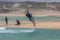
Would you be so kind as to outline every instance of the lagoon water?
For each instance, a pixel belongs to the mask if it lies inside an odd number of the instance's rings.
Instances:
[[[35,17],[33,18],[37,21],[49,21],[60,20],[60,16],[46,16],[44,17]],[[30,20],[26,17],[22,17],[16,16],[9,16],[8,19],[9,21],[13,21],[17,19],[19,19],[21,21],[26,21]],[[0,21],[4,21],[5,19],[5,17],[4,16],[0,16]]]
[[[35,32],[32,32],[32,33],[21,33],[19,32],[19,33],[0,33],[0,40],[60,40],[60,29],[36,29]],[[15,29],[18,29],[19,30],[18,28],[15,28]],[[11,28],[10,28],[11,29]],[[13,29],[14,29],[14,28]]]

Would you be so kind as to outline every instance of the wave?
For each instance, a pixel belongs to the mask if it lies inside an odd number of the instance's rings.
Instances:
[[[6,28],[2,27],[0,27],[0,33],[31,33],[35,31],[35,29],[25,29],[13,30],[9,29],[8,31]]]
[[[6,30],[6,27],[0,27],[0,30]]]

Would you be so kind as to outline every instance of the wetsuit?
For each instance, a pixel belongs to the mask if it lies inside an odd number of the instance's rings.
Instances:
[[[19,24],[20,26],[20,21],[18,20],[16,20],[18,26]]]
[[[30,19],[29,20],[34,24],[35,27],[35,22],[33,17],[31,13],[27,12],[26,16]]]
[[[8,20],[6,16],[5,19],[6,24],[8,24]]]

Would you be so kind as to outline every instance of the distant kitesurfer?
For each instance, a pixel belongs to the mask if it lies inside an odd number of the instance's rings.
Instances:
[[[32,26],[35,26],[35,22],[33,17],[31,13],[30,14],[28,10],[26,15],[29,19],[34,25]]]
[[[5,20],[7,26],[8,24],[8,19],[6,15]]]
[[[20,25],[20,21],[18,20],[16,20],[17,24],[15,25]]]

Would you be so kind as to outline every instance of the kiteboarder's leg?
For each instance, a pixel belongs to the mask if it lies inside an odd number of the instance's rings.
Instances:
[[[28,17],[31,22],[32,22],[34,27],[35,27],[35,23],[36,24],[33,17],[30,16]]]
[[[34,20],[32,20],[33,25],[35,28],[35,24],[36,24]]]
[[[30,22],[31,20],[32,22],[32,18],[30,17],[28,17]]]
[[[31,17],[32,22],[34,27],[35,27],[35,23],[36,24],[34,19],[35,18]]]
[[[32,22],[34,27],[35,27],[35,23],[36,25],[34,18],[32,16],[30,19],[31,23]]]

